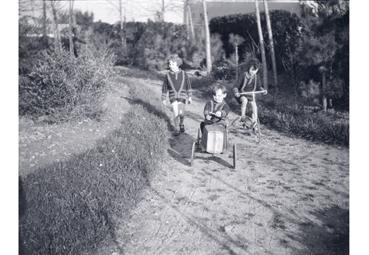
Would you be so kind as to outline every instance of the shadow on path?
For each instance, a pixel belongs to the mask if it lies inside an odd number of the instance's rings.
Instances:
[[[247,249],[247,244],[242,243],[239,241],[233,239],[229,236],[223,232],[220,232],[210,228],[192,216],[187,214],[180,210],[178,206],[174,204],[162,194],[153,188],[151,187],[152,192],[160,198],[163,202],[169,206],[183,217],[186,221],[186,222],[200,230],[201,232],[221,246],[223,250],[227,251],[227,254],[234,255],[239,253],[235,252],[230,245],[233,245],[241,249],[247,253],[250,254]]]

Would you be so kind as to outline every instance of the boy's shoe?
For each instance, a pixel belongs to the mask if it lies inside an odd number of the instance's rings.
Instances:
[[[240,121],[240,122],[244,122],[242,123],[246,122],[246,118],[247,120],[246,116],[241,116]]]
[[[184,125],[180,125],[180,132],[182,133],[186,132],[185,131]]]
[[[256,135],[258,131],[258,127],[256,121],[253,125],[252,129],[254,134]]]

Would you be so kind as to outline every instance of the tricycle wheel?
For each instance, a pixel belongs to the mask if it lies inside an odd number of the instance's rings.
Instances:
[[[255,131],[257,139],[257,143],[260,143],[261,139],[260,123],[259,119],[258,118],[257,121],[257,123],[255,128],[257,129]]]

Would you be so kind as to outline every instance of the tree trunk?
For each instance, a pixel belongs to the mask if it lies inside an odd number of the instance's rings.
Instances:
[[[53,19],[52,17],[53,22],[54,32],[54,42],[55,50],[60,52],[61,50],[61,46],[60,35],[58,27],[57,15],[55,3],[54,1],[50,1],[50,5],[52,9],[52,13]]]
[[[190,32],[192,42],[194,42],[196,40],[195,35],[193,21],[192,16],[192,12],[190,6],[190,5],[187,6],[188,10],[188,15],[190,30],[191,34]]]
[[[122,49],[125,54],[126,52],[126,40],[124,28],[123,12],[122,7],[122,0],[119,0],[119,6],[120,22],[120,33],[122,45]]]
[[[73,34],[73,1],[75,0],[69,0],[69,34],[68,32],[69,40],[69,49],[71,57],[73,54],[74,56],[74,51]]]
[[[275,89],[278,90],[278,84],[277,71],[275,55],[274,44],[273,36],[269,11],[267,0],[263,0],[264,2],[265,14],[266,18],[268,35],[269,39],[270,51],[272,63],[273,75],[273,80]]]
[[[210,43],[210,33],[209,28],[207,11],[206,4],[206,0],[202,0],[203,6],[204,20],[205,26],[205,30],[206,48],[206,59],[207,73],[210,74],[212,70],[211,54]]]
[[[42,23],[43,27],[43,40],[46,41],[47,37],[47,23],[46,8],[46,0],[43,0],[43,25]]]
[[[259,0],[255,0],[256,15],[257,21],[257,25],[259,37],[259,42],[260,46],[261,54],[263,69],[263,85],[265,89],[268,89],[267,69],[267,68],[265,52],[264,41],[262,31],[260,15],[259,6]]]
[[[235,48],[235,52],[236,68],[236,81],[238,81],[238,77],[239,73],[237,72],[239,72],[238,68],[239,64],[239,59],[238,50],[238,46],[236,43]]]
[[[164,20],[165,16],[165,0],[162,0],[161,12],[162,18],[161,16],[161,21],[164,22],[165,18]]]
[[[322,72],[322,99],[323,111],[326,112],[327,110],[327,99],[325,91],[326,91],[326,72],[324,72],[326,71]]]
[[[188,0],[186,0],[184,1],[183,12],[183,24],[184,24],[186,28],[186,33],[187,39],[189,42],[190,38],[190,30],[189,23],[188,6]]]

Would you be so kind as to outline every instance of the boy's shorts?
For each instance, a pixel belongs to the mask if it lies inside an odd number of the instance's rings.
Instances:
[[[242,104],[241,98],[244,97],[249,101],[247,102],[252,102],[254,101],[254,97],[251,95],[242,95],[239,97],[235,97],[236,101],[240,104]]]
[[[184,115],[185,109],[185,103],[184,103],[181,101],[174,101],[170,104],[172,105],[172,109],[174,114],[174,116],[183,115]]]

